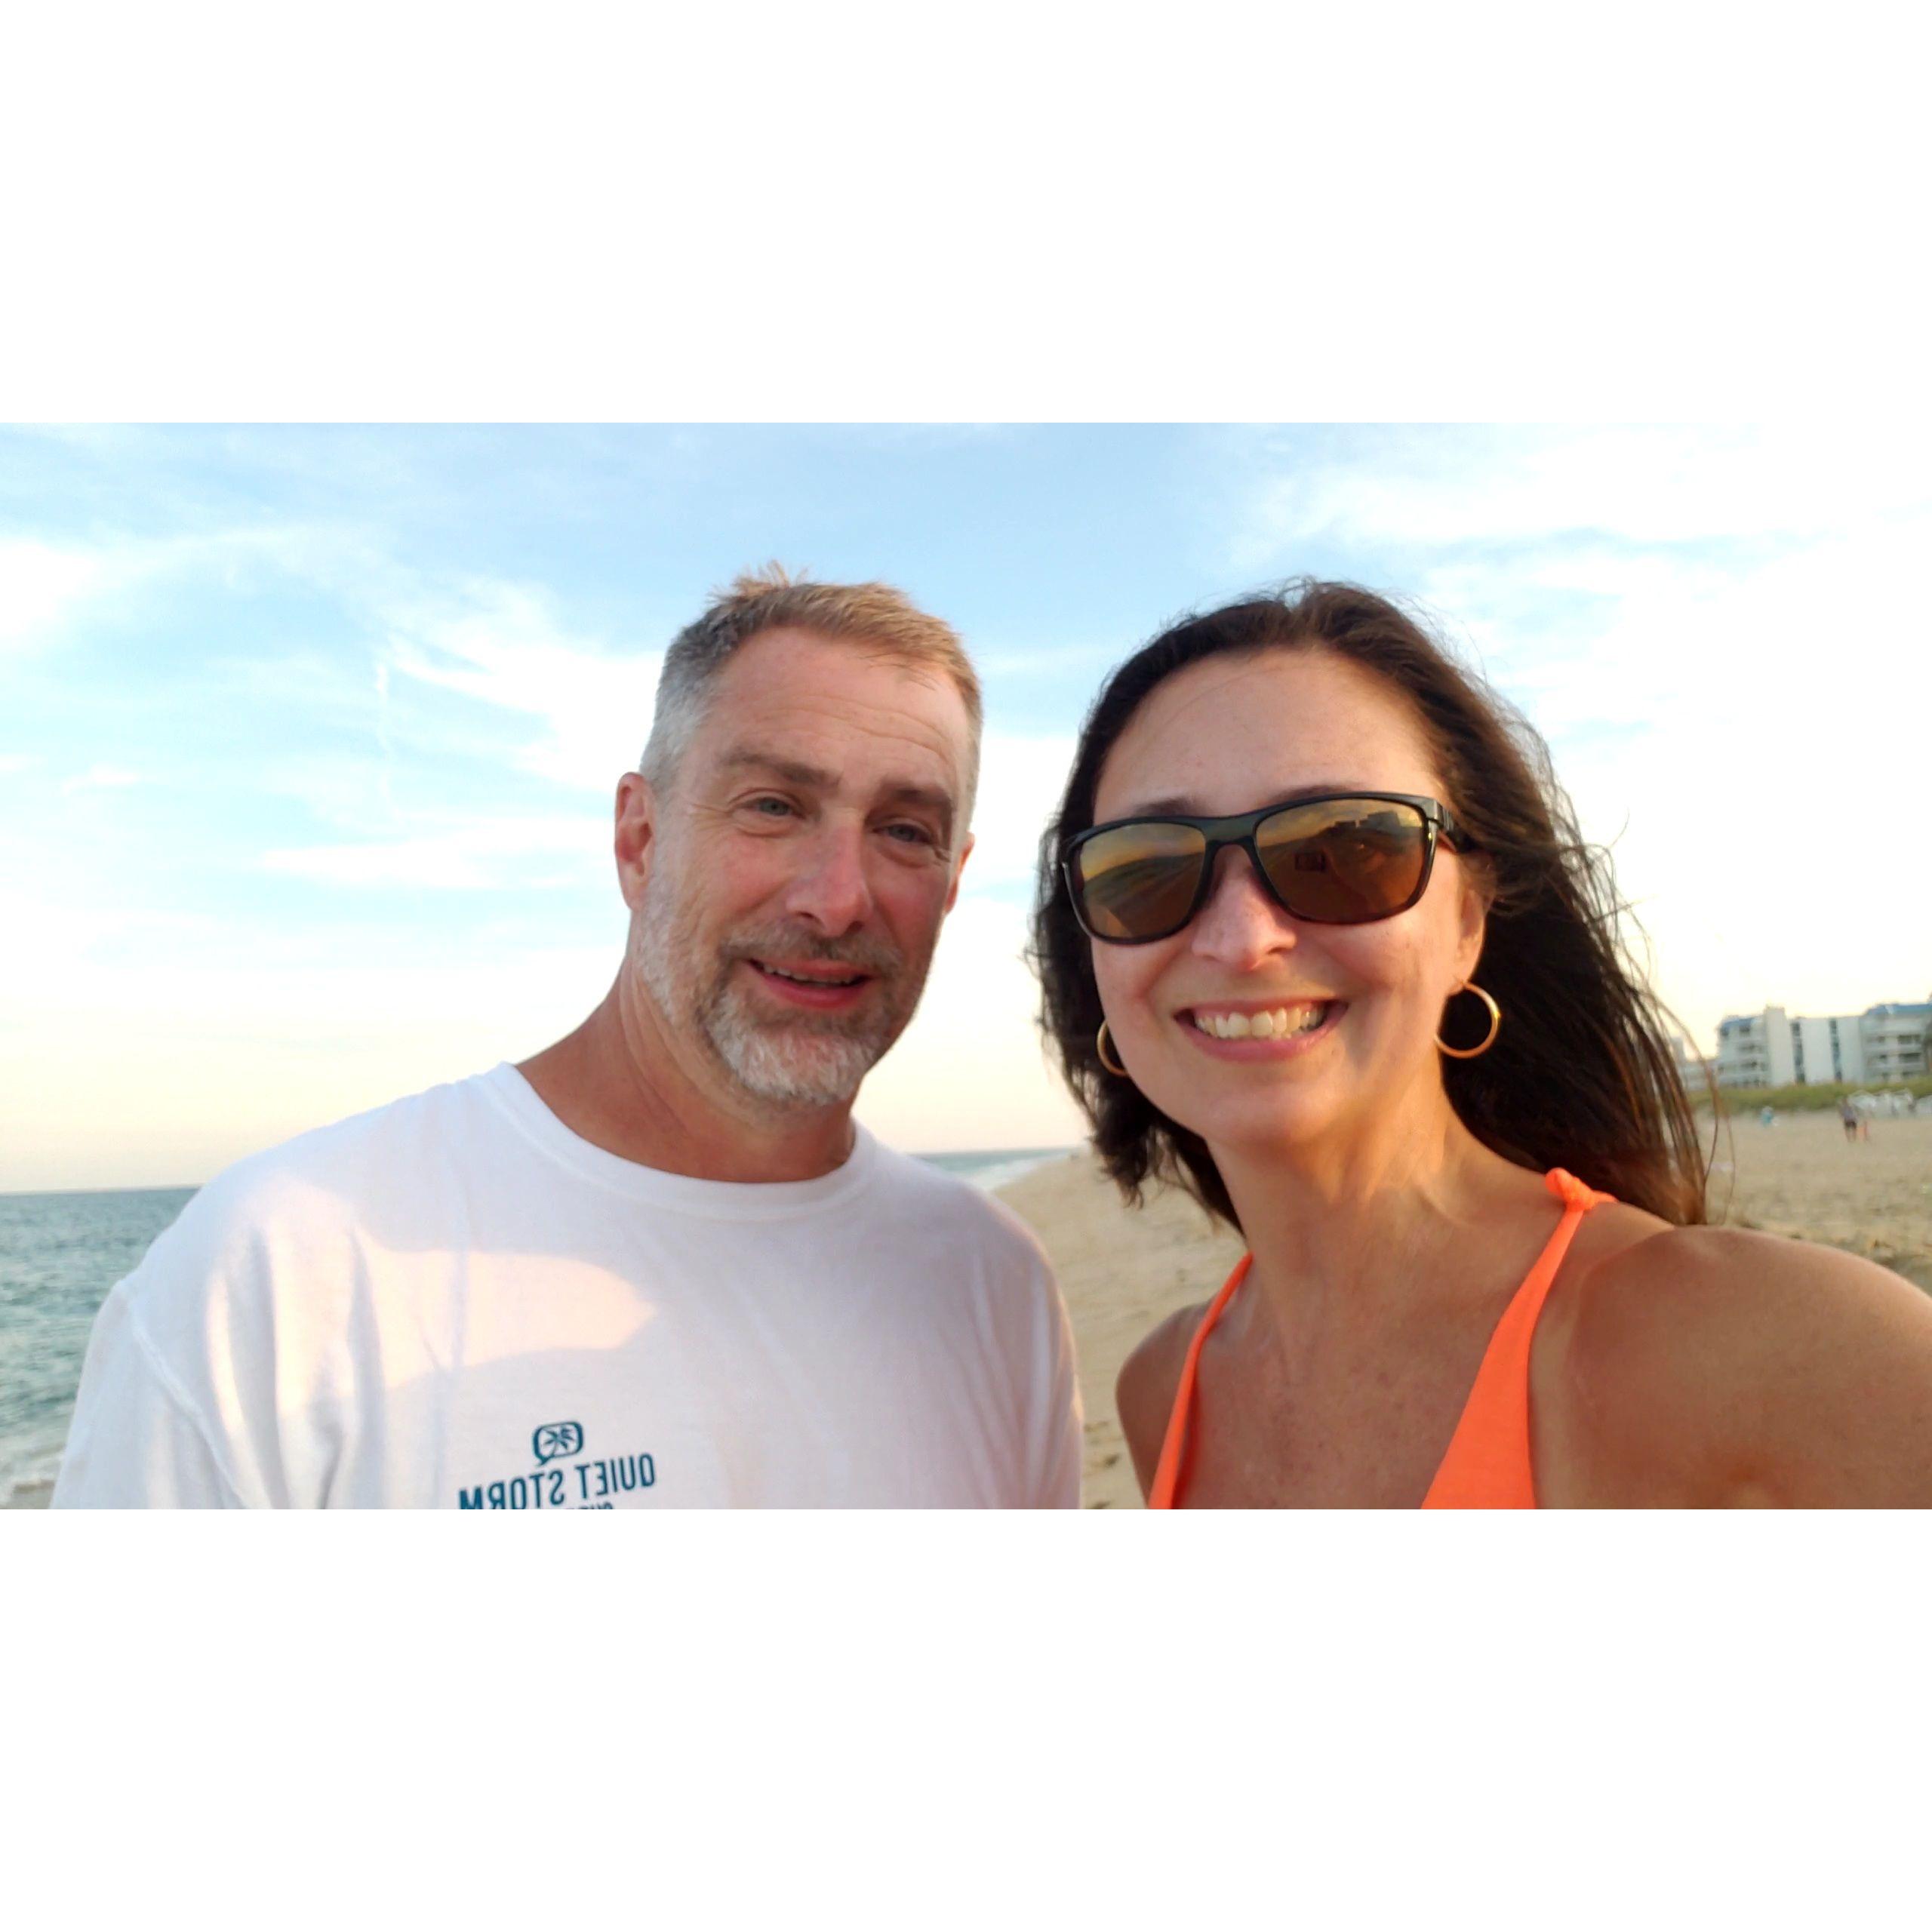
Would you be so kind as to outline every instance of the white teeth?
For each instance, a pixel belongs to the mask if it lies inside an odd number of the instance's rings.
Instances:
[[[860,975],[843,979],[817,978],[789,973],[780,969],[767,966],[763,970],[775,977],[783,977],[793,983],[811,986],[845,986],[857,983]]]
[[[1268,1010],[1253,1014],[1232,1013],[1211,1014],[1197,1011],[1193,1016],[1194,1024],[1201,1030],[1220,1038],[1276,1038],[1313,1031],[1322,1023],[1329,1010],[1328,1003],[1312,1003]]]

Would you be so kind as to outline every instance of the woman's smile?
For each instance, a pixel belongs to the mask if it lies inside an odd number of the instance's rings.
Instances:
[[[1181,1009],[1174,1017],[1199,1048],[1218,1058],[1241,1061],[1278,1061],[1304,1056],[1332,1034],[1347,1010],[1346,1002],[1335,999],[1202,1003]]]

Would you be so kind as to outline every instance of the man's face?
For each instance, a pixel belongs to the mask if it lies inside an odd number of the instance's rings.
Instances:
[[[912,1017],[964,858],[969,725],[963,699],[944,674],[875,658],[865,645],[787,629],[761,633],[738,649],[712,685],[709,707],[663,796],[633,780],[635,809],[649,820],[634,866],[623,866],[634,915],[630,961],[680,1060],[703,1085],[723,1081],[765,1103],[798,1109],[843,1105]]]

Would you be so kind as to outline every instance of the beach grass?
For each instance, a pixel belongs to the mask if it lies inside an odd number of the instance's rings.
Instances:
[[[1916,1100],[1932,1093],[1932,1077],[1918,1077],[1877,1084],[1869,1083],[1795,1084],[1773,1088],[1719,1088],[1717,1098],[1724,1111],[1734,1116],[1755,1115],[1766,1105],[1779,1112],[1801,1112],[1835,1109],[1842,1100],[1857,1094],[1908,1092]],[[1711,1112],[1713,1103],[1711,1092],[1692,1091],[1693,1103],[1703,1112]]]

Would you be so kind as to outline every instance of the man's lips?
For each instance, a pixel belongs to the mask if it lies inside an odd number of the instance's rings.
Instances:
[[[761,985],[786,1002],[817,1010],[834,1010],[854,1004],[874,982],[875,976],[859,968],[837,961],[771,960],[748,958],[743,962],[753,971]]]

